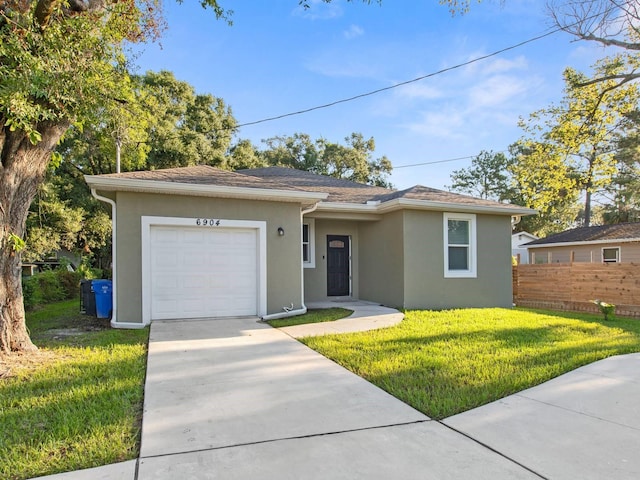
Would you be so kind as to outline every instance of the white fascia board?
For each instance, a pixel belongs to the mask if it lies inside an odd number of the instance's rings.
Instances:
[[[315,212],[329,212],[352,213],[365,213],[374,214],[379,213],[378,211],[379,205],[349,203],[345,202],[320,202]]]
[[[114,178],[86,175],[85,180],[89,186],[101,191],[128,191],[132,192],[192,195],[218,197],[268,200],[284,202],[314,203],[326,199],[328,195],[327,193],[283,190],[260,188],[238,187],[201,184],[194,184],[149,180]]]
[[[474,205],[451,202],[437,202],[433,201],[399,198],[385,202],[378,207],[378,212],[383,213],[400,209],[413,209],[443,211],[452,211],[466,213],[481,213],[505,215],[532,215],[537,213],[536,210],[520,207],[504,206],[506,207],[496,206]]]
[[[536,210],[520,207],[508,207],[476,205],[471,205],[452,202],[437,202],[421,200],[398,198],[379,204],[360,204],[341,202],[320,202],[316,211],[321,212],[349,213],[366,214],[382,214],[402,209],[410,209],[440,211],[452,211],[464,213],[483,213],[515,216],[513,215],[532,215],[537,213]]]
[[[616,239],[600,240],[588,241],[566,242],[560,242],[543,244],[533,245],[528,245],[526,244],[520,246],[528,249],[538,248],[559,247],[580,246],[587,245],[591,245],[614,244],[621,243],[640,242],[640,238],[625,238],[621,239]]]

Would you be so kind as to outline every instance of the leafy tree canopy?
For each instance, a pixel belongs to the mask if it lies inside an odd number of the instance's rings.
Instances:
[[[514,174],[518,183],[524,187],[531,202],[529,206],[540,209],[563,192],[573,192],[570,196],[585,193],[583,224],[589,226],[591,218],[591,204],[593,196],[599,194],[611,183],[617,172],[614,136],[623,127],[625,116],[637,108],[639,93],[636,84],[617,85],[615,80],[605,80],[593,83],[584,82],[587,76],[568,67],[565,71],[565,94],[560,104],[532,113],[527,121],[522,120],[520,124],[526,135],[519,142],[522,146],[520,159],[514,167]],[[596,74],[603,72],[614,72],[623,67],[610,58],[597,63],[595,67]]]
[[[362,183],[390,187],[387,177],[392,172],[392,164],[386,156],[374,159],[375,143],[374,138],[365,139],[361,133],[353,133],[345,139],[344,145],[327,141],[324,137],[313,141],[308,134],[297,133],[291,136],[277,136],[262,141],[269,147],[260,153],[266,165],[285,166]]]
[[[473,158],[471,167],[465,169],[455,170],[451,175],[452,184],[447,188],[453,191],[464,193],[486,199],[490,199],[498,201],[504,201],[510,197],[510,177],[509,170],[511,161],[507,156],[502,153],[498,153],[482,151],[479,155]]]

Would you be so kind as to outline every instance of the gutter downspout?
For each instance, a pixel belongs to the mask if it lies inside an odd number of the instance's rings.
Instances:
[[[111,205],[112,219],[112,296],[112,317],[110,323],[111,327],[116,328],[141,329],[147,326],[142,323],[123,323],[117,321],[117,291],[116,250],[116,205],[115,201],[109,198],[98,195],[95,188],[91,188],[91,193],[93,197],[100,201],[107,203]]]
[[[283,307],[284,312],[268,315],[261,316],[261,321],[265,321],[283,318],[301,315],[307,313],[307,309],[304,298],[304,263],[302,245],[300,241],[301,274],[301,309],[292,310],[287,307]],[[303,224],[303,219],[305,214],[311,213],[317,209],[319,203],[315,203],[313,206],[307,209],[301,209],[300,220],[301,218],[301,229]]]

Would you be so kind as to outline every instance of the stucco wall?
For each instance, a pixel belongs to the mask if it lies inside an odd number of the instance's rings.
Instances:
[[[116,197],[117,209],[117,239],[118,245],[116,270],[118,322],[138,323],[142,321],[141,228],[141,216],[185,217],[190,218],[213,218],[233,220],[254,220],[267,222],[267,313],[281,312],[283,307],[293,303],[298,309],[301,305],[300,210],[298,204],[228,199],[119,192]],[[285,234],[282,238],[276,233],[279,226],[285,230]]]
[[[404,280],[405,286],[404,307],[410,309],[438,309],[472,307],[508,307],[512,306],[511,261],[511,222],[509,216],[476,215],[477,239],[477,278],[444,278],[444,239],[443,212],[406,211],[405,216],[404,233],[405,231]]]
[[[322,219],[315,219],[315,268],[304,268],[305,282],[305,300],[310,301],[327,300],[327,272],[326,263],[327,241],[327,235],[344,235],[350,237],[351,247],[351,289],[353,298],[359,298],[359,260],[358,256],[359,246],[359,237],[358,222]]]
[[[378,302],[393,307],[402,307],[404,302],[403,290],[405,286],[403,267],[405,255],[403,242],[404,212],[398,211],[383,216],[381,220],[373,222],[359,222],[359,283],[360,299]]]

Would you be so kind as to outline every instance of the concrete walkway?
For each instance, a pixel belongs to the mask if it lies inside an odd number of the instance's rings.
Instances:
[[[382,306],[374,303],[362,301],[342,301],[336,302],[328,301],[326,302],[312,302],[307,305],[309,309],[344,308],[354,311],[349,317],[335,321],[299,325],[281,328],[280,330],[295,338],[300,338],[308,336],[317,336],[330,334],[347,333],[372,330],[396,325],[402,321],[405,315],[395,309]]]
[[[151,329],[140,460],[50,477],[59,480],[161,479],[388,479],[392,478],[415,479],[640,479],[640,354],[610,358],[579,369],[547,383],[438,423],[292,339],[290,335],[250,318],[237,319],[169,322],[154,322]]]

